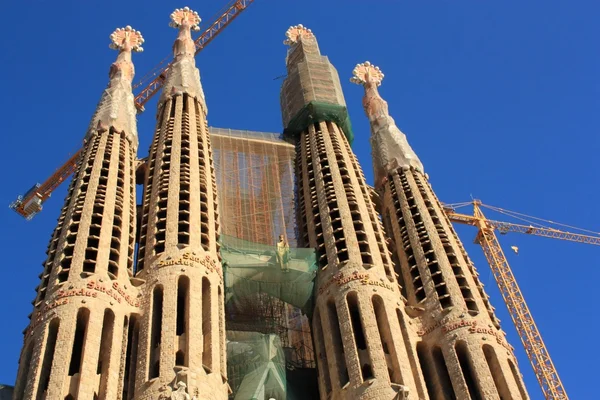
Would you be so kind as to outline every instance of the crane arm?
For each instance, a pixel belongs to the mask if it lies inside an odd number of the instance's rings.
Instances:
[[[209,26],[195,41],[196,51],[195,56],[209,43],[242,12],[251,4],[255,1],[253,0],[232,0],[228,5],[223,13],[213,22]],[[135,105],[140,113],[144,111],[144,106],[162,87],[165,81],[167,73],[173,62],[172,60],[161,70],[157,77],[152,80],[135,98]]]
[[[9,207],[28,220],[31,220],[42,208],[42,204],[50,197],[51,193],[75,171],[78,159],[81,153],[81,148],[74,155],[43,183],[34,185],[24,196],[19,196]]]
[[[507,307],[512,320],[520,337],[539,383],[546,399],[559,400],[567,400],[568,397],[531,313],[494,232],[497,228],[486,220],[476,206],[475,211],[479,231],[476,242],[480,244],[483,250]]]
[[[42,205],[50,196],[53,191],[74,172],[79,154],[81,153],[81,148],[64,164],[51,176],[41,184],[37,184],[30,188],[23,196],[19,196],[9,207],[28,220],[30,220],[38,213],[42,210]],[[195,41],[196,50],[195,55],[196,55],[221,32],[242,12],[256,0],[231,0],[224,8],[222,12]],[[157,72],[158,76],[151,81],[135,98],[135,105],[139,113],[144,112],[144,106],[162,87],[164,83],[168,69],[172,65],[172,61]]]
[[[514,232],[564,240],[595,245],[600,245],[600,237],[586,235],[573,233],[550,228],[523,225],[499,221],[484,219],[487,225],[503,234],[510,232]],[[458,213],[448,207],[444,210],[452,222],[474,226],[478,227],[481,219],[476,216]]]

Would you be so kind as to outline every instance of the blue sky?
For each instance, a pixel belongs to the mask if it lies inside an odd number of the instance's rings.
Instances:
[[[355,64],[369,59],[387,74],[380,91],[396,121],[423,162],[439,198],[445,202],[468,201],[471,195],[492,205],[600,232],[600,215],[597,210],[598,187],[600,56],[598,48],[600,4],[593,1],[458,1],[258,0],[197,57],[207,99],[210,126],[274,132],[282,131],[277,77],[285,73],[284,33],[289,26],[302,23],[316,33],[322,53],[328,56],[340,73],[356,136],[354,148],[371,183],[369,125],[361,107],[362,88],[347,82]],[[167,1],[30,1],[26,12],[21,2],[4,0],[0,36],[2,90],[4,174],[0,202],[0,249],[7,278],[0,281],[0,300],[3,305],[3,328],[0,332],[0,382],[13,384],[22,338],[49,239],[65,195],[67,184],[57,190],[40,215],[28,223],[5,206],[36,182],[44,180],[79,147],[116,53],[108,49],[108,35],[117,27],[130,25],[144,33],[146,52],[134,55],[138,79],[169,54],[176,32],[168,26],[170,12],[186,3]],[[597,344],[597,284],[600,280],[599,247],[516,234],[500,237],[505,250],[516,244],[521,254],[506,254],[571,399],[595,399],[599,351]],[[457,229],[477,267],[517,354],[532,399],[543,399],[542,394],[480,248],[471,243],[476,231],[467,226]],[[155,100],[139,119],[140,157],[145,156],[154,126]],[[188,2],[207,22],[226,2]]]

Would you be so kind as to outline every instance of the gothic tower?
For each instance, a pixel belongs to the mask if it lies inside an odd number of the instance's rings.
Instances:
[[[382,399],[405,398],[415,385],[400,323],[402,319],[402,299],[383,232],[361,169],[350,147],[352,133],[337,72],[325,56],[321,56],[316,39],[310,30],[298,24],[286,32],[287,39],[284,43],[290,46],[286,61],[288,74],[281,89],[281,103],[285,133],[295,141],[297,149],[296,169],[300,240],[304,246],[316,248],[319,267],[315,290],[315,306],[312,322],[315,346],[318,362],[320,395],[322,399]]]
[[[218,206],[216,184],[210,141],[206,118],[207,110],[199,72],[195,65],[195,45],[191,37],[191,30],[197,30],[200,19],[198,14],[186,8],[175,11],[171,16],[171,25],[180,31],[173,47],[174,60],[169,69],[158,106],[156,131],[149,151],[144,192],[137,272],[136,277],[145,281],[136,370],[136,400],[156,399],[177,384],[185,383],[190,394],[202,395],[204,399],[227,399],[227,393],[223,282],[218,243]]]
[[[371,125],[371,139],[376,188],[382,201],[382,213],[386,230],[393,240],[393,251],[399,262],[401,276],[406,284],[407,309],[413,318],[407,329],[412,332],[409,353],[417,353],[420,368],[415,369],[415,376],[426,389],[428,399],[471,399],[475,400],[502,399],[528,399],[511,346],[507,343],[475,269],[429,183],[422,164],[388,112],[388,105],[380,96],[377,89],[383,78],[380,69],[367,62],[356,66],[351,81],[365,87],[363,105]]]
[[[68,190],[68,194],[47,251],[48,255],[38,288],[30,324],[26,330],[14,395],[14,400],[31,399],[94,399],[105,400],[116,399],[120,383],[118,372],[122,363],[123,333],[128,315],[135,306],[136,292],[131,288],[130,277],[133,271],[133,257],[135,233],[135,194],[134,171],[138,142],[136,126],[134,100],[131,90],[134,69],[131,59],[131,51],[142,51],[143,37],[130,27],[115,30],[111,37],[111,48],[119,50],[119,54],[109,73],[110,81],[101,98],[86,135],[81,156],[77,163],[76,174]],[[116,295],[117,290],[126,296]]]

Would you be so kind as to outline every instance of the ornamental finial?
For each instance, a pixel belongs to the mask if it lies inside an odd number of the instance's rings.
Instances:
[[[367,83],[373,83],[377,86],[380,86],[384,76],[382,72],[379,67],[373,65],[368,61],[360,64],[357,64],[353,71],[353,77],[349,80],[352,82],[360,85],[364,85]]]
[[[201,18],[199,17],[198,13],[192,10],[188,7],[185,7],[181,9],[177,9],[170,15],[171,21],[169,26],[180,29],[188,27],[192,30],[196,31],[200,29],[198,24],[201,22]]]
[[[110,35],[111,43],[109,46],[112,49],[123,51],[130,51],[141,52],[144,50],[141,46],[144,42],[142,35],[139,31],[137,31],[130,26],[126,26],[125,28],[118,28]]]
[[[300,24],[295,26],[291,26],[285,33],[287,38],[283,43],[290,46],[297,43],[303,39],[314,38],[314,35],[311,30],[307,28]]]

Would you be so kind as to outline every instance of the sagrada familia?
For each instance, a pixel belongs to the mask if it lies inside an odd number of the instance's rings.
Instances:
[[[291,162],[289,170],[276,172],[294,183],[289,191],[280,191],[279,178],[253,183],[254,187],[278,187],[277,204],[284,200],[292,231],[273,227],[274,221],[253,217],[260,212],[241,214],[230,205],[253,196],[253,189],[241,181],[225,191],[221,177],[250,168],[224,156],[226,135],[207,126],[207,103],[194,57],[195,47],[191,34],[201,21],[197,13],[184,7],[171,14],[171,26],[179,30],[173,48],[174,62],[169,69],[158,104],[156,127],[147,157],[138,159],[138,136],[132,84],[134,73],[131,53],[142,51],[143,35],[128,26],[111,34],[111,47],[119,52],[109,71],[109,80],[85,136],[84,147],[50,243],[23,343],[13,400],[104,400],[197,399],[218,400],[347,399],[524,400],[528,397],[516,359],[473,266],[433,190],[423,166],[394,121],[378,89],[385,75],[369,61],[356,66],[351,81],[364,87],[363,107],[369,120],[375,182],[368,186],[351,145],[353,134],[337,71],[320,51],[315,35],[301,24],[287,30],[287,75],[280,90],[284,133],[276,137],[246,135],[245,141],[283,149]],[[301,329],[289,341],[304,344],[314,365],[290,367],[292,345],[282,346],[278,332],[269,332],[261,315],[267,307],[255,307],[246,322],[256,328],[255,337],[237,320],[252,304],[285,304],[279,309],[289,326],[294,315]],[[241,223],[226,223],[224,212],[243,219],[264,238],[261,252],[235,250],[246,236]],[[260,275],[263,283],[243,293],[234,283]],[[309,289],[306,299],[296,302],[299,285]],[[143,184],[143,196],[138,207],[135,184]],[[299,385],[293,382],[300,370],[305,372]],[[285,163],[266,163],[276,169]]]

